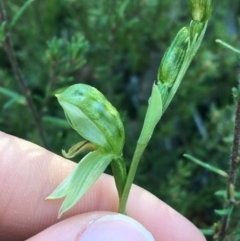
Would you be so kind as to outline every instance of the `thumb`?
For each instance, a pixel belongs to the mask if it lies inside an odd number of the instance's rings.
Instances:
[[[53,240],[62,241],[68,240],[69,241],[73,240],[76,241],[117,241],[154,241],[153,237],[149,231],[139,223],[135,220],[125,215],[107,212],[92,212],[78,215],[64,220],[44,230],[28,240],[29,241]]]

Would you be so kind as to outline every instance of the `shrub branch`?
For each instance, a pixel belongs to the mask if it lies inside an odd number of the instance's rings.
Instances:
[[[5,38],[3,44],[3,46],[6,52],[12,68],[13,72],[18,83],[25,97],[28,108],[31,114],[40,137],[43,145],[48,149],[48,145],[44,135],[44,132],[40,123],[40,118],[39,118],[37,113],[35,110],[31,94],[31,92],[27,86],[20,68],[14,51],[12,42],[9,29],[8,28],[5,32]],[[4,6],[3,1],[0,1],[0,19],[1,23],[7,22]]]
[[[227,198],[228,200],[225,206],[225,210],[226,209],[233,207],[235,202],[234,199],[233,189],[235,186],[236,177],[239,160],[238,154],[239,152],[239,148],[240,128],[240,101],[238,100],[236,107],[235,121],[234,134],[232,148],[230,164],[229,176],[227,186]],[[221,225],[219,233],[219,241],[223,241],[225,237],[229,219],[231,214],[230,212],[229,214],[223,217],[221,223]]]

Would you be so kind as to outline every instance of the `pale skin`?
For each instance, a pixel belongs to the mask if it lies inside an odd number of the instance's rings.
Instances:
[[[33,241],[46,240],[61,240],[57,237],[66,238],[65,240],[73,240],[81,235],[88,221],[103,216],[112,212],[116,212],[118,207],[118,200],[115,185],[112,177],[104,174],[101,177],[96,183],[72,209],[63,215],[61,219],[57,219],[58,210],[61,204],[62,200],[52,201],[46,201],[44,200],[71,171],[77,165],[36,145],[13,136],[0,132],[0,236],[0,240],[22,240],[29,239]],[[134,185],[131,190],[127,206],[127,212],[129,216],[139,222],[152,233],[156,241],[205,241],[206,239],[194,225],[180,214],[152,194],[141,188]]]

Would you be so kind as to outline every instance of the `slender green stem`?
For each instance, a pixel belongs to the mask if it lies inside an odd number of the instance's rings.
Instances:
[[[120,202],[119,209],[119,213],[126,214],[126,205],[128,197],[130,192],[131,186],[133,182],[139,162],[144,151],[147,145],[147,143],[143,144],[145,143],[138,142],[134,153],[133,160],[132,160],[130,168],[127,179]]]
[[[39,119],[41,119],[43,117],[45,110],[48,105],[50,98],[50,94],[54,85],[57,81],[58,79],[56,75],[56,65],[55,63],[51,65],[50,72],[50,80],[45,90],[45,95],[44,100],[42,105],[41,110],[39,114]]]
[[[219,39],[216,39],[215,41],[225,47],[231,50],[237,54],[240,54],[240,50],[239,50],[225,42]]]
[[[171,101],[177,90],[185,73],[190,65],[191,61],[199,47],[201,43],[207,26],[207,21],[198,39],[195,39],[191,46],[189,42],[187,55],[184,60],[183,64],[175,81],[174,82],[173,86],[167,96],[167,100],[163,102],[162,98],[162,94],[159,90],[157,85],[154,84],[153,87],[152,94],[149,100],[149,107],[148,107],[143,126],[137,145],[131,164],[126,183],[123,192],[122,196],[120,199],[119,209],[119,213],[126,214],[126,205],[127,201],[130,191],[131,186],[133,182],[140,159],[152,135],[154,129],[159,120]]]
[[[137,146],[134,153],[129,172],[127,178],[126,183],[123,190],[122,196],[120,197],[119,212],[125,214],[126,212],[126,205],[127,201],[130,191],[131,186],[133,182],[139,162],[144,151],[148,143],[151,138],[153,132],[156,125],[159,121],[162,115],[162,104],[161,95],[158,89],[157,85],[154,84],[153,87],[151,96],[149,100],[149,105],[146,114],[142,130],[139,138],[137,144]]]

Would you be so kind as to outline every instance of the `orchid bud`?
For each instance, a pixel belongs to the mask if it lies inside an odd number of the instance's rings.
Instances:
[[[164,84],[165,86],[170,87],[171,87],[175,80],[178,75],[184,61],[185,56],[188,48],[189,36],[189,31],[187,27],[184,27],[179,31],[174,40],[170,46],[165,53],[162,59],[158,72],[158,83]]]
[[[58,100],[61,106],[63,107],[66,117],[73,128],[85,139],[96,146],[106,150],[112,153],[117,157],[121,156],[125,138],[124,128],[118,112],[105,97],[105,96],[101,93],[95,88],[88,85],[82,84],[75,84],[66,89],[63,93],[57,95]]]
[[[196,37],[197,40],[198,36],[200,36],[204,28],[205,24],[202,22],[197,21],[193,20],[192,20],[190,24],[190,39],[191,43],[193,42]]]
[[[190,10],[193,21],[194,20],[201,22],[207,22],[210,17],[212,10],[212,0],[190,0]]]

